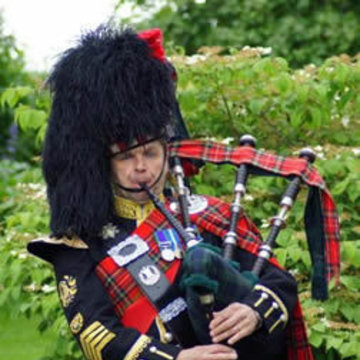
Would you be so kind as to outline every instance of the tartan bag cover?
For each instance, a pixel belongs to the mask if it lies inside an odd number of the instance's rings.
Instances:
[[[111,298],[116,312],[124,326],[131,326],[143,333],[147,332],[158,313],[156,309],[143,294],[126,269],[118,266],[110,257],[106,257],[96,266],[96,272]],[[163,215],[158,210],[154,210],[149,216],[132,234],[139,236],[149,244],[150,250],[148,254],[152,259],[165,274],[172,284],[180,265],[179,259],[169,264],[162,260],[154,236],[155,231],[171,227]],[[198,227],[199,231],[207,231],[221,238],[229,227],[230,205],[216,198],[206,197],[209,205],[203,212],[191,215],[191,221]],[[291,322],[287,332],[287,338],[288,360],[312,360],[313,356],[307,339],[306,330],[299,300],[294,309]],[[257,254],[261,241],[260,233],[252,222],[243,215],[239,220],[237,229],[238,239],[238,246],[253,254]],[[274,258],[270,260],[274,265],[279,266]],[[138,321],[139,317],[143,321]]]
[[[181,158],[202,160],[218,164],[228,163],[238,166],[243,163],[251,165],[250,171],[260,175],[271,175],[287,177],[299,176],[310,188],[305,215],[306,232],[311,256],[314,268],[313,283],[313,297],[319,299],[325,299],[327,295],[327,283],[333,276],[339,284],[340,273],[339,226],[339,219],[334,202],[319,172],[304,159],[278,156],[246,146],[232,148],[217,142],[197,140],[185,140],[172,143],[169,148],[170,156],[177,156]]]

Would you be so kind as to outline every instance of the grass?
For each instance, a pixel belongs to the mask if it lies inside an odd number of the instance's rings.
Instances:
[[[38,360],[45,356],[48,350],[51,349],[54,343],[55,333],[47,332],[41,335],[36,328],[36,319],[27,319],[24,317],[16,318],[12,318],[7,314],[0,314],[0,322],[1,326],[0,337],[0,360]]]

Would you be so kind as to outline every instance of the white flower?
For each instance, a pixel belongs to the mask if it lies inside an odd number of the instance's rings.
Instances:
[[[35,292],[38,288],[36,284],[35,283],[31,283],[31,284],[24,287],[24,290],[30,292]]]
[[[263,55],[270,55],[272,52],[272,48],[270,47],[262,47],[258,48],[259,52]]]
[[[349,116],[343,116],[341,120],[341,122],[344,127],[348,127],[350,120]]]
[[[326,71],[330,73],[334,71],[334,67],[330,67],[326,68]]]
[[[219,140],[217,138],[213,137],[206,137],[205,139],[208,141],[212,141],[216,142]]]
[[[323,152],[319,152],[318,154],[317,152],[317,157],[320,159],[325,160],[326,158],[324,153]]]
[[[314,146],[314,150],[319,152],[323,151],[323,146],[319,145],[318,144],[315,148]]]
[[[20,253],[18,257],[20,259],[24,259],[28,257],[27,253]]]
[[[198,63],[199,61],[203,61],[207,59],[206,55],[202,55],[196,54],[186,58],[186,62],[184,62],[188,65],[192,65]]]
[[[28,186],[29,189],[34,190],[40,190],[42,186],[41,184],[37,183],[29,183]]]
[[[226,137],[228,138],[224,138],[221,142],[226,145],[228,145],[235,140],[234,139],[233,137]]]
[[[50,293],[55,291],[56,289],[56,287],[55,286],[51,286],[51,285],[46,284],[42,286],[41,291],[45,293]]]
[[[340,100],[341,98],[337,93],[334,97],[334,99],[336,102]]]
[[[253,201],[254,199],[254,197],[253,196],[249,194],[245,194],[244,199],[246,201]]]
[[[268,220],[264,219],[261,220],[262,223],[260,227],[261,228],[265,229],[270,227],[270,222],[269,224]]]
[[[241,107],[240,111],[239,109],[239,114],[245,116],[247,115],[247,109],[245,107]]]
[[[296,276],[294,275],[299,274],[299,269],[290,269],[288,270],[291,275]]]
[[[330,325],[328,320],[324,317],[324,319],[323,317],[320,321],[326,325],[326,327],[330,327],[328,326]]]
[[[352,151],[356,157],[357,156],[360,155],[360,148],[353,148]]]

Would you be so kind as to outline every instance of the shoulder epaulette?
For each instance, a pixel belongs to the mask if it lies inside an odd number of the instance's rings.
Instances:
[[[53,256],[57,251],[59,245],[60,245],[75,249],[88,249],[87,244],[78,237],[72,237],[71,239],[64,237],[58,239],[54,237],[45,236],[34,239],[28,243],[27,248],[30,253],[52,263]]]
[[[54,245],[63,245],[74,248],[81,249],[87,249],[88,245],[83,241],[79,238],[75,236],[71,238],[64,237],[58,238],[53,237],[49,236],[44,236],[46,237],[40,237],[32,240],[30,243],[42,243]]]

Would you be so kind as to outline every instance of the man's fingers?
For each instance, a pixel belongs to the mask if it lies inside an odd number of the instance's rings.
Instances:
[[[220,333],[216,333],[216,334],[212,332],[210,334],[214,343],[217,343],[222,341],[236,334],[240,329],[239,327],[242,325],[235,325],[231,327],[224,330]]]
[[[209,351],[209,360],[236,360],[237,358],[237,354],[235,350],[228,346],[220,344],[213,344],[208,346],[212,348],[210,348]]]
[[[228,311],[222,313],[218,312],[217,318],[214,319],[210,325],[210,335],[214,343],[218,343],[224,340],[228,339],[228,344],[232,345],[236,342],[249,335],[255,331],[257,324],[257,318],[254,313],[252,309],[248,310],[247,311],[248,307],[241,306],[237,306],[235,309],[236,311],[232,313],[230,317],[226,318],[226,314],[228,314]]]
[[[231,336],[227,342],[229,345],[233,345],[234,344],[243,338],[247,336],[253,332],[252,327],[250,326],[246,327],[244,327],[240,330],[236,332],[233,336]]]
[[[206,345],[202,346],[202,348],[206,348],[209,352],[218,353],[231,353],[235,352],[232,348],[226,345],[222,344],[209,344],[211,345]]]
[[[211,336],[215,336],[234,327],[239,321],[240,319],[236,318],[238,317],[233,316],[219,323],[214,323],[212,327],[210,324],[210,332]]]
[[[179,360],[237,360],[237,354],[235,350],[228,346],[220,344],[212,344],[210,345],[204,345],[196,346],[192,348],[182,350],[179,354],[177,358]]]

